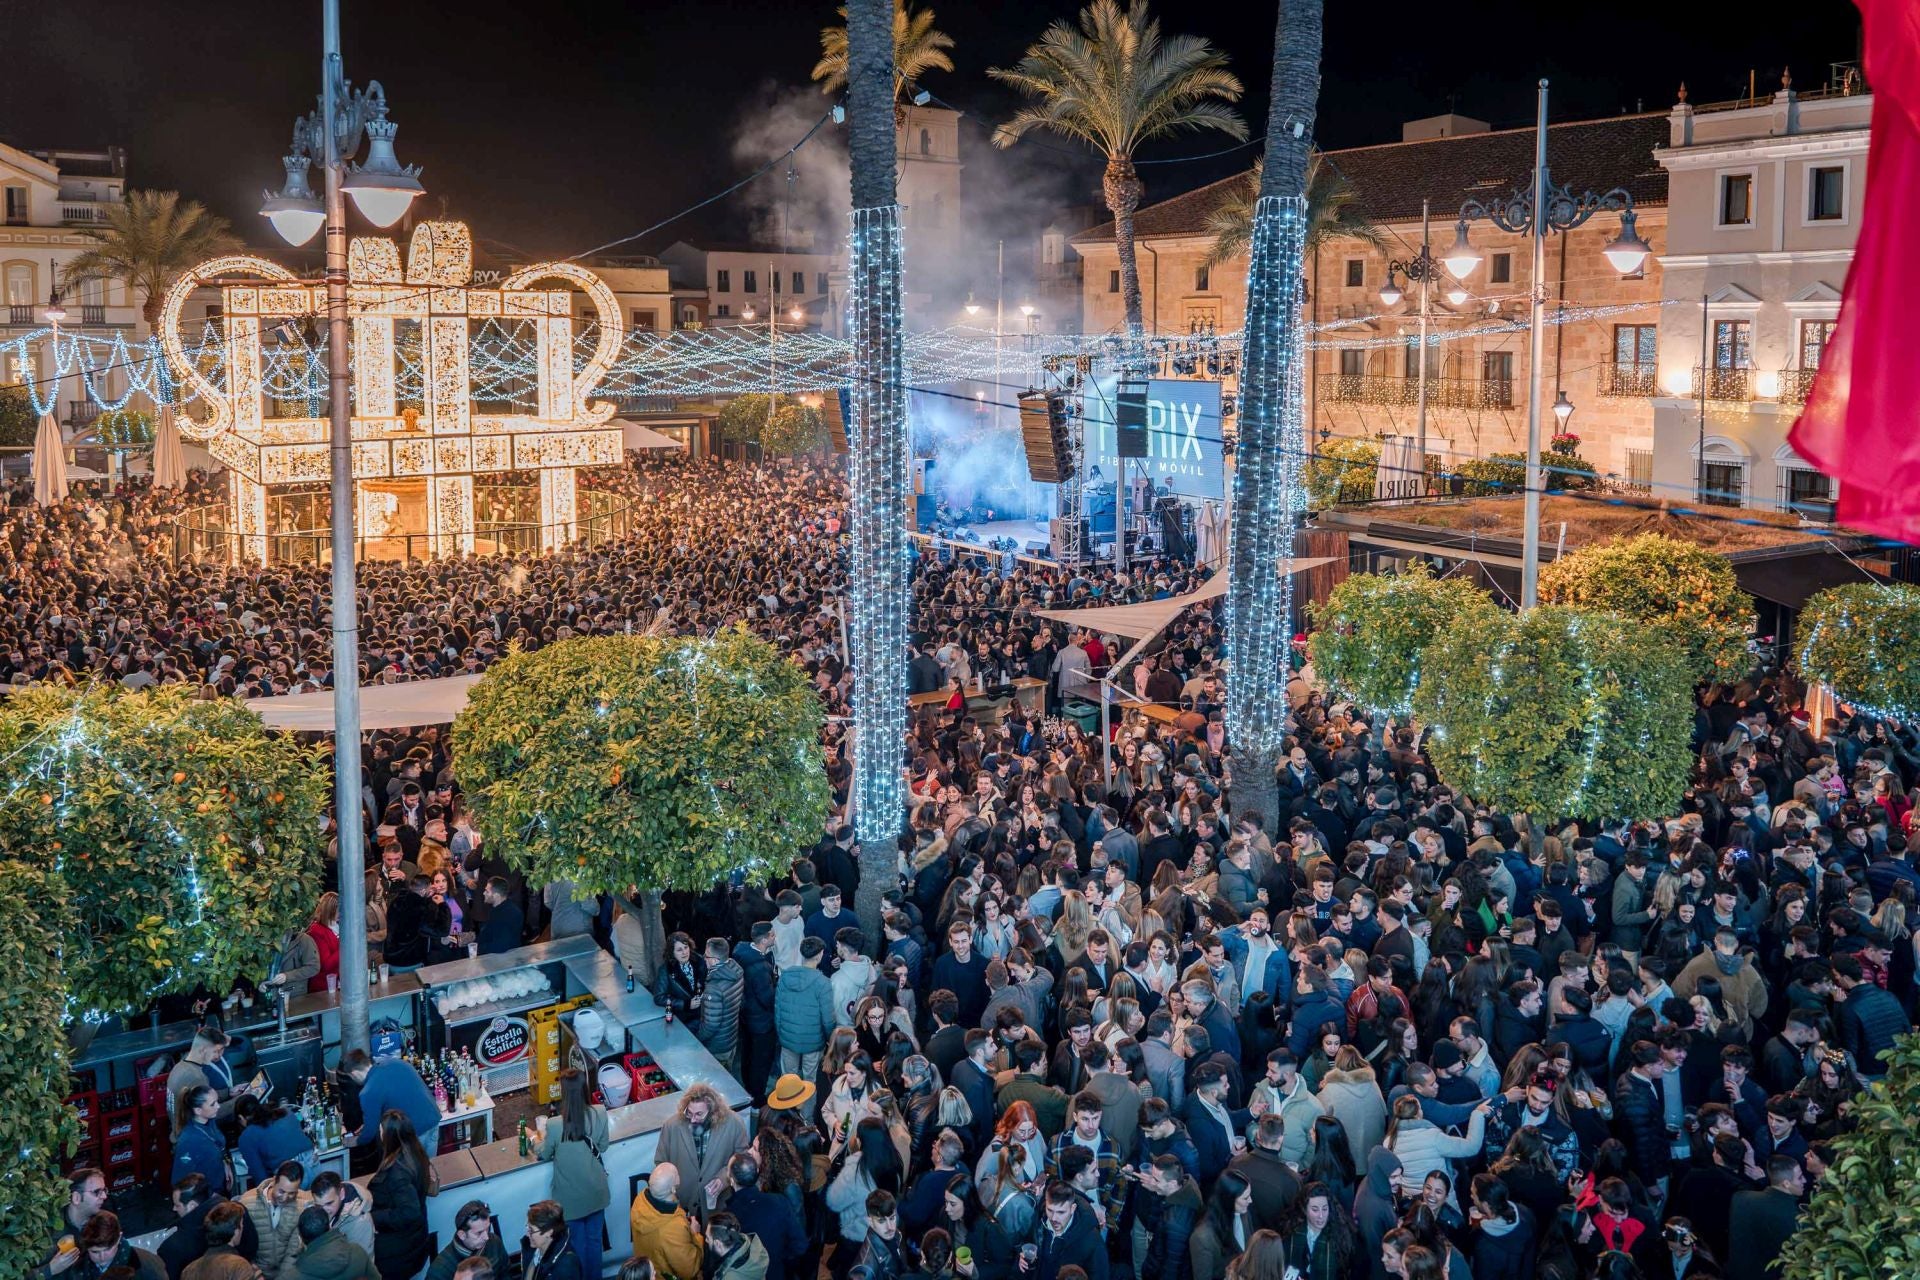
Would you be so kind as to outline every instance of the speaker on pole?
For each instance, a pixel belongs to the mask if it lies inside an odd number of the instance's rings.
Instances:
[[[1071,476],[1074,464],[1066,400],[1060,395],[1031,393],[1019,396],[1019,421],[1031,480],[1046,483],[1062,483]]]
[[[1156,511],[1160,524],[1162,548],[1171,559],[1190,562],[1193,557],[1192,545],[1185,528],[1185,507],[1178,499],[1173,497],[1162,497],[1156,501]]]
[[[1116,432],[1117,456],[1121,459],[1138,459],[1148,457],[1148,386],[1146,381],[1121,381],[1116,388]]]
[[[849,389],[841,386],[823,397],[823,412],[833,454],[846,454],[849,449],[846,424],[850,416]]]

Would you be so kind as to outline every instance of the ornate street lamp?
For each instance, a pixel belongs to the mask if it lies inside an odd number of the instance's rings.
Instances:
[[[1528,235],[1532,249],[1530,348],[1528,376],[1528,431],[1521,606],[1530,609],[1538,600],[1540,492],[1544,484],[1540,462],[1540,410],[1539,379],[1544,350],[1545,240],[1550,231],[1569,231],[1582,225],[1600,211],[1620,211],[1620,234],[1603,249],[1611,264],[1624,275],[1638,269],[1651,250],[1637,234],[1632,196],[1622,187],[1597,195],[1592,192],[1573,193],[1569,187],[1552,185],[1546,160],[1548,80],[1538,81],[1535,158],[1531,189],[1518,188],[1492,205],[1471,199],[1461,206],[1455,240],[1443,259],[1451,272],[1463,280],[1481,261],[1481,253],[1469,242],[1468,223],[1484,219],[1506,232]],[[1563,403],[1569,416],[1574,408],[1563,395],[1553,408],[1558,416]]]

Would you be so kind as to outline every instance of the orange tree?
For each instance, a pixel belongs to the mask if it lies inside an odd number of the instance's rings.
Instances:
[[[1663,630],[1681,642],[1698,679],[1737,680],[1752,667],[1746,641],[1755,626],[1751,599],[1739,586],[1729,559],[1689,541],[1652,533],[1610,540],[1582,548],[1543,566],[1540,577],[1541,602],[1616,614],[1645,627]]]
[[[0,1275],[25,1274],[65,1193],[56,1166],[75,1135],[66,1107],[67,1043],[62,1024],[142,1011],[157,997],[201,983],[223,991],[242,973],[262,971],[312,903],[327,782],[319,759],[287,738],[269,735],[257,716],[236,700],[198,700],[182,685],[138,693],[111,686],[88,690],[25,688],[0,703],[0,898],[13,908],[0,953],[0,1098]]]
[[[643,924],[657,929],[657,894],[667,890],[705,890],[737,871],[753,872],[795,855],[821,836],[829,793],[819,744],[824,712],[803,671],[765,642],[737,628],[709,638],[620,636],[580,638],[504,657],[477,682],[453,728],[454,762],[483,838],[534,884],[570,881],[579,893],[647,894]]]

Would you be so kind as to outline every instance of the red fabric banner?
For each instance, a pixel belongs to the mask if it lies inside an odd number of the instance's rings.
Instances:
[[[1841,482],[1836,516],[1843,525],[1920,545],[1920,345],[1910,319],[1916,288],[1920,288],[1920,0],[1856,0],[1865,25],[1865,72],[1874,94],[1862,227],[1848,275],[1840,315],[1806,405],[1789,437],[1798,454]]]

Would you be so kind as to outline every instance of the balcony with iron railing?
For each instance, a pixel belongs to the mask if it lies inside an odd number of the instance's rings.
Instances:
[[[1637,398],[1652,397],[1659,394],[1656,363],[1649,361],[1614,361],[1601,366],[1599,395],[1609,398]]]
[[[1779,375],[1779,401],[1784,404],[1804,404],[1807,400],[1818,373],[1817,369],[1795,369],[1782,370]]]
[[[92,425],[99,417],[102,411],[99,404],[90,399],[68,401],[68,412],[65,420],[68,425],[77,429]]]
[[[5,313],[8,326],[37,326],[36,309],[33,304],[22,304],[16,303],[7,305]]]
[[[1705,397],[1708,401],[1728,402],[1749,402],[1755,398],[1754,370],[1746,367],[1717,367],[1705,368],[1696,366],[1692,371],[1691,394],[1699,397],[1704,383]]]
[[[1319,379],[1319,395],[1324,403],[1393,406],[1414,406],[1419,401],[1419,380],[1417,376],[1357,374],[1324,374]],[[1513,379],[1477,379],[1429,376],[1426,381],[1427,403],[1430,408],[1504,409],[1513,408],[1515,383]]]

